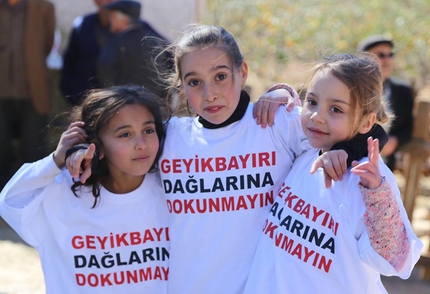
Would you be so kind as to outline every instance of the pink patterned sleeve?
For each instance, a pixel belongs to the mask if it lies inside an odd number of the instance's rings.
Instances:
[[[294,100],[295,105],[297,106],[301,106],[301,101],[299,96],[295,89],[288,84],[284,83],[279,83],[270,87],[266,92],[271,92],[279,89],[283,89],[288,91],[290,93]]]
[[[368,189],[359,184],[361,194],[362,194],[366,208],[364,216],[364,220],[371,244],[375,251],[384,258],[398,271],[402,268],[407,258],[410,248],[409,242],[398,204],[394,195],[388,182],[384,177],[381,185],[375,189]]]

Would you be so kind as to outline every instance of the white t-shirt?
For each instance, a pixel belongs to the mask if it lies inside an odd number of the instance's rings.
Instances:
[[[92,208],[94,200],[91,192],[81,193],[77,198],[71,191],[72,180],[67,170],[61,171],[55,164],[51,155],[32,164],[25,164],[12,178],[1,193],[0,202],[0,214],[23,239],[38,250],[44,274],[47,293],[166,293],[167,287],[169,252],[169,244],[168,213],[158,174],[148,173],[139,188],[127,194],[113,194],[102,188],[98,206]]]
[[[199,293],[242,293],[259,238],[262,226],[281,183],[291,168],[294,158],[309,147],[300,125],[300,116],[297,108],[289,114],[284,107],[280,107],[277,112],[274,126],[264,129],[257,125],[252,115],[253,105],[249,104],[246,113],[241,120],[222,128],[216,129],[203,128],[196,118],[173,118],[168,122],[167,136],[160,164],[161,177],[170,213],[171,251],[169,283],[169,293]]]
[[[404,267],[398,272],[382,257],[371,246],[363,219],[366,208],[358,186],[360,178],[348,172],[341,181],[335,182],[330,189],[325,189],[323,170],[319,169],[315,174],[311,175],[309,171],[311,165],[318,155],[318,150],[311,149],[297,159],[293,168],[285,180],[267,217],[246,287],[245,293],[292,293],[296,294],[321,293],[361,293],[386,293],[380,279],[380,273],[388,276],[397,275],[403,278],[409,277],[414,265],[419,260],[422,243],[414,234],[401,201],[400,194],[394,176],[380,158],[379,163],[381,174],[390,185],[399,205],[411,249]],[[361,161],[368,160],[364,157]]]

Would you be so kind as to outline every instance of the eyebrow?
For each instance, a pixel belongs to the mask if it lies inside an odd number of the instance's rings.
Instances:
[[[130,125],[122,125],[112,131],[114,132],[114,133],[120,130],[130,127]],[[151,124],[155,125],[155,122],[153,121],[147,121],[143,123],[143,126],[151,125]]]
[[[211,70],[212,72],[220,69],[230,69],[230,67],[226,65],[218,65],[214,67]],[[188,76],[192,75],[196,75],[196,72],[192,71],[193,72],[190,72],[186,74],[185,74],[183,79],[185,80]]]
[[[347,102],[343,100],[335,98],[330,98],[329,101],[332,102],[340,103],[350,106],[350,103]],[[309,92],[306,94],[311,95],[318,98],[318,94],[317,96],[316,94],[312,92]]]

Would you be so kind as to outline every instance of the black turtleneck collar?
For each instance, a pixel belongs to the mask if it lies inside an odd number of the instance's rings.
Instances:
[[[232,123],[240,120],[244,115],[246,111],[248,105],[250,101],[250,97],[246,91],[242,90],[241,93],[239,102],[237,107],[233,113],[227,120],[220,124],[213,124],[209,122],[200,116],[198,118],[199,122],[203,125],[204,128],[211,129],[215,129],[224,127],[231,124]]]

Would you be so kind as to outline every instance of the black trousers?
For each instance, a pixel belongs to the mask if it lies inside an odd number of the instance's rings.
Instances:
[[[0,190],[23,163],[36,161],[46,156],[49,152],[47,146],[47,132],[48,115],[41,115],[37,113],[32,105],[31,100],[0,99]],[[14,142],[18,144],[12,144]]]

